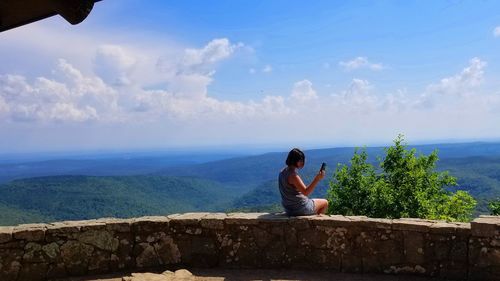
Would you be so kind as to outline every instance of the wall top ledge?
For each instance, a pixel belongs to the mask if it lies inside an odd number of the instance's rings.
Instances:
[[[500,239],[500,216],[481,216],[475,219],[471,223],[471,230],[473,236],[482,237],[490,237],[494,236]]]
[[[127,232],[133,229],[139,231],[153,225],[173,226],[180,225],[219,228],[224,225],[255,225],[263,223],[281,224],[313,226],[353,227],[400,231],[409,231],[436,234],[445,234],[468,235],[483,237],[500,236],[500,216],[481,216],[470,223],[459,223],[412,218],[390,219],[370,218],[362,216],[322,215],[290,217],[283,213],[184,213],[165,216],[150,216],[126,219],[112,218],[104,218],[92,220],[76,221],[68,221],[40,224],[27,224],[15,226],[8,226],[0,227],[0,243],[6,243],[14,239],[33,241],[44,239],[45,234],[51,234],[75,232],[81,232],[89,230],[109,230],[119,232]]]

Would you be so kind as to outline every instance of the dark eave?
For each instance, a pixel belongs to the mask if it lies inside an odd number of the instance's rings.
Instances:
[[[102,0],[0,0],[0,32],[1,32],[27,24],[56,15],[60,15],[70,23],[74,25],[83,21],[91,11],[95,2],[98,2]]]

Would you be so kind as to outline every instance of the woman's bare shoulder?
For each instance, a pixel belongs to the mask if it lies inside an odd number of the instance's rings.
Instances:
[[[300,179],[300,178],[299,174],[295,171],[291,172],[290,173],[288,176],[288,183],[290,183],[292,185]]]

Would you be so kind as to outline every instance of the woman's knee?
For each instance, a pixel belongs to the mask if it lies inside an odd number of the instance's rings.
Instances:
[[[322,208],[328,207],[328,201],[325,199],[318,199],[318,202]]]
[[[321,212],[325,214],[328,210],[328,201],[326,199],[322,199],[321,204]]]
[[[313,199],[315,204],[315,209],[316,213],[326,213],[326,212],[328,208],[328,201],[324,199]]]

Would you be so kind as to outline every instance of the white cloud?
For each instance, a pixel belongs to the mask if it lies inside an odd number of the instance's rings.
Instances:
[[[366,57],[357,57],[353,59],[353,60],[345,62],[342,61],[338,64],[342,67],[347,71],[350,71],[358,69],[364,68],[376,71],[381,70],[384,68],[382,64],[378,63],[370,63]]]
[[[113,120],[117,107],[116,103],[118,97],[117,92],[107,85],[100,79],[96,77],[86,77],[78,70],[64,60],[60,60],[54,73],[60,77],[57,81],[43,77],[36,78],[33,82],[29,82],[25,77],[17,75],[0,75],[0,97],[5,103],[4,107],[8,108],[8,119],[12,121],[74,121],[79,122],[104,118]]]
[[[497,26],[493,31],[494,38],[495,37],[500,37],[500,26]]]
[[[346,90],[342,91],[341,95],[335,95],[335,94],[332,96],[341,96],[347,101],[351,101],[356,100],[365,99],[365,97],[369,96],[369,93],[373,87],[370,83],[369,81],[360,79],[354,78],[351,82]]]
[[[453,76],[447,77],[442,79],[437,83],[430,84],[422,94],[417,98],[412,106],[420,109],[429,110],[433,108],[445,105],[450,105],[454,106],[465,100],[468,100],[468,97],[474,97],[479,100],[485,97],[480,95],[479,94],[479,87],[484,83],[484,68],[486,67],[487,63],[477,58],[472,58],[469,62],[469,66],[465,67],[461,72]]]
[[[381,111],[390,112],[402,112],[408,109],[409,104],[410,106],[410,101],[408,97],[408,93],[406,89],[399,89],[394,93],[390,93],[385,96],[382,100],[379,105],[379,107]]]
[[[7,113],[8,113],[9,109],[8,105],[2,96],[0,96],[0,120],[2,120]]]
[[[348,91],[346,91],[346,94],[353,96],[366,96],[371,89],[372,89],[372,85],[366,80],[358,79],[353,79],[351,83]]]
[[[313,87],[313,85],[309,80],[305,79],[294,83],[292,91],[291,98],[296,100],[300,102],[306,102],[312,100],[314,100],[318,98],[317,94]]]
[[[65,122],[66,121],[81,122],[89,120],[98,119],[98,116],[95,108],[87,105],[82,108],[77,108],[74,104],[70,103],[55,103],[52,108],[48,117],[50,119],[56,121],[61,121]]]
[[[207,64],[212,64],[229,57],[233,54],[236,49],[242,47],[243,45],[242,43],[236,44],[231,44],[227,38],[221,38],[219,39],[215,39],[208,43],[204,48],[200,49],[186,49],[183,57],[182,62],[185,66],[194,66]]]
[[[257,71],[253,68],[250,68],[249,71],[250,74],[255,74],[256,72]]]
[[[267,115],[270,113],[281,115],[285,115],[289,114],[293,112],[291,108],[290,108],[285,104],[285,100],[283,97],[279,96],[266,96],[262,101],[260,105],[258,105],[258,109],[260,107],[261,114],[264,113]]]
[[[20,46],[30,46],[33,52],[22,52],[29,57],[25,60],[23,75],[14,75],[10,67],[17,61],[8,56],[0,64],[0,150],[24,139],[32,139],[35,147],[40,147],[49,134],[46,129],[51,127],[55,139],[74,138],[75,146],[83,145],[96,139],[95,147],[107,142],[109,147],[128,142],[145,147],[149,145],[160,146],[202,144],[233,144],[237,143],[316,142],[321,138],[327,142],[360,143],[386,141],[401,132],[410,137],[430,138],[481,137],[497,131],[500,120],[500,93],[490,93],[483,90],[485,62],[475,58],[461,71],[430,84],[421,94],[414,88],[383,92],[365,79],[355,79],[347,82],[344,89],[339,89],[340,81],[321,81],[335,84],[326,91],[334,91],[333,95],[324,94],[308,80],[289,82],[292,91],[279,92],[254,100],[233,101],[214,97],[210,92],[210,86],[217,80],[216,71],[222,61],[229,60],[247,47],[243,43],[236,44],[225,38],[215,39],[197,47],[158,43],[156,39],[115,44],[119,41],[93,35],[82,39],[73,33],[63,44],[60,34],[33,30],[28,26],[28,32],[22,31],[3,37],[0,50],[3,54],[9,45],[11,50]],[[384,66],[360,57],[339,65],[347,70],[362,69],[381,70]],[[249,69],[249,73],[264,71],[262,67]],[[66,59],[59,61],[52,73],[53,64],[60,56]],[[43,46],[38,48],[37,41]]]
[[[185,49],[180,60],[177,59],[176,55],[164,56],[159,59],[156,66],[164,75],[164,80],[167,84],[167,90],[178,98],[204,98],[208,96],[207,88],[213,80],[213,76],[215,73],[215,63],[229,58],[235,51],[244,46],[243,43],[233,44],[226,38],[216,39],[211,41],[205,46],[199,49],[191,48]]]
[[[462,95],[470,93],[477,87],[481,85],[484,79],[484,69],[488,63],[482,61],[478,58],[474,58],[470,60],[470,65],[464,69],[461,73],[454,76],[449,77],[441,79],[438,84],[433,84],[428,87],[428,91],[431,92],[446,94],[451,95]]]
[[[102,45],[97,49],[93,64],[94,64],[94,72],[105,81],[109,84],[118,85],[127,85],[131,83],[130,79],[130,75],[137,63],[138,59],[129,51],[125,50],[122,46],[114,45]]]
[[[199,74],[193,73],[195,74],[182,74],[177,76],[171,80],[169,88],[176,97],[191,98],[203,98],[207,96],[207,88],[212,81],[211,75],[207,75]]]
[[[201,48],[190,48],[162,56],[156,60],[132,49],[117,45],[102,45],[97,48],[93,60],[93,71],[85,74],[65,60],[60,60],[51,77],[39,77],[32,81],[22,76],[4,75],[0,77],[0,112],[7,115],[6,119],[12,122],[82,122],[94,120],[101,123],[118,122],[170,122],[193,120],[217,119],[222,120],[228,116],[238,119],[283,115],[291,112],[287,106],[284,98],[280,96],[266,96],[260,101],[238,102],[219,100],[209,96],[208,88],[214,78],[216,63],[229,57],[244,44],[231,44],[228,39],[214,39]],[[165,86],[155,89],[146,89],[150,80],[139,74],[148,67],[158,71],[163,76],[159,81]]]
[[[205,57],[205,59],[189,59],[187,64],[186,59],[174,65],[173,75],[167,79],[167,93],[163,95],[164,102],[156,102],[156,104],[164,104],[163,109],[169,112],[170,116],[174,116],[183,119],[200,119],[218,116],[225,116],[229,115],[238,118],[249,118],[254,117],[258,114],[263,116],[286,113],[285,105],[280,101],[281,97],[266,96],[261,102],[235,102],[223,101],[210,97],[207,88],[212,83],[215,70],[212,63],[227,58],[236,50],[244,45],[241,43],[234,45],[230,43],[228,39],[219,39],[211,41],[208,45],[201,49],[189,49],[184,52],[188,57],[193,58]],[[208,58],[206,54],[211,54],[214,59]],[[255,69],[251,68],[250,73],[255,73]],[[206,50],[218,50],[217,52]],[[195,60],[197,63],[190,63]]]
[[[342,105],[345,108],[343,109],[349,111],[366,112],[370,112],[374,110],[382,103],[377,96],[371,94],[373,87],[367,80],[357,79],[353,79],[347,89],[338,94],[331,95],[336,104]]]
[[[429,85],[426,90],[419,98],[412,98],[405,89],[389,94],[375,93],[373,85],[365,79],[353,79],[346,89],[329,97],[320,98],[311,81],[305,79],[294,83],[289,98],[280,95],[268,96],[259,101],[238,102],[221,100],[211,97],[208,88],[213,81],[214,70],[206,67],[186,70],[186,66],[177,64],[176,74],[164,77],[166,88],[146,91],[141,85],[116,85],[111,80],[107,83],[94,74],[85,74],[65,60],[60,60],[51,77],[41,77],[31,80],[19,75],[0,75],[0,115],[4,120],[30,122],[77,122],[96,121],[101,123],[118,122],[178,122],[200,120],[217,120],[221,122],[229,117],[243,123],[260,118],[267,118],[271,122],[304,110],[301,106],[304,102],[317,101],[310,109],[316,111],[311,117],[321,114],[335,118],[357,118],[358,114],[382,115],[397,112],[404,114],[411,112],[414,116],[446,106],[450,102],[441,97],[452,96],[462,99],[454,104],[459,104],[467,98],[467,93],[473,93],[482,83],[486,63],[475,57],[459,74],[442,79],[437,83]],[[490,106],[499,102],[489,95],[486,102],[482,95],[475,102]],[[130,60],[126,63],[116,59],[116,63],[127,68],[133,65],[138,60]],[[131,53],[129,57],[138,57]]]
[[[172,121],[178,122],[189,121],[189,123],[200,121],[204,121],[211,120],[215,122],[219,122],[231,120],[247,120],[244,122],[261,118],[268,118],[272,116],[280,116],[292,113],[291,109],[287,106],[284,98],[280,96],[265,96],[261,101],[255,102],[254,101],[244,102],[226,101],[207,96],[202,96],[194,98],[178,97],[168,92],[162,91],[145,91],[140,95],[141,105],[141,109],[148,114],[156,114],[153,119],[156,120],[162,120],[165,116]]]
[[[233,44],[226,38],[220,38],[218,39],[213,39],[202,48],[188,48],[178,52],[171,53],[167,55],[161,56],[157,59],[156,68],[163,74],[167,76],[174,76],[180,73],[184,75],[192,73],[212,73],[216,63],[229,58],[238,50],[244,47],[243,43]]]
[[[268,73],[272,72],[273,69],[271,65],[266,65],[262,70],[263,73]]]

